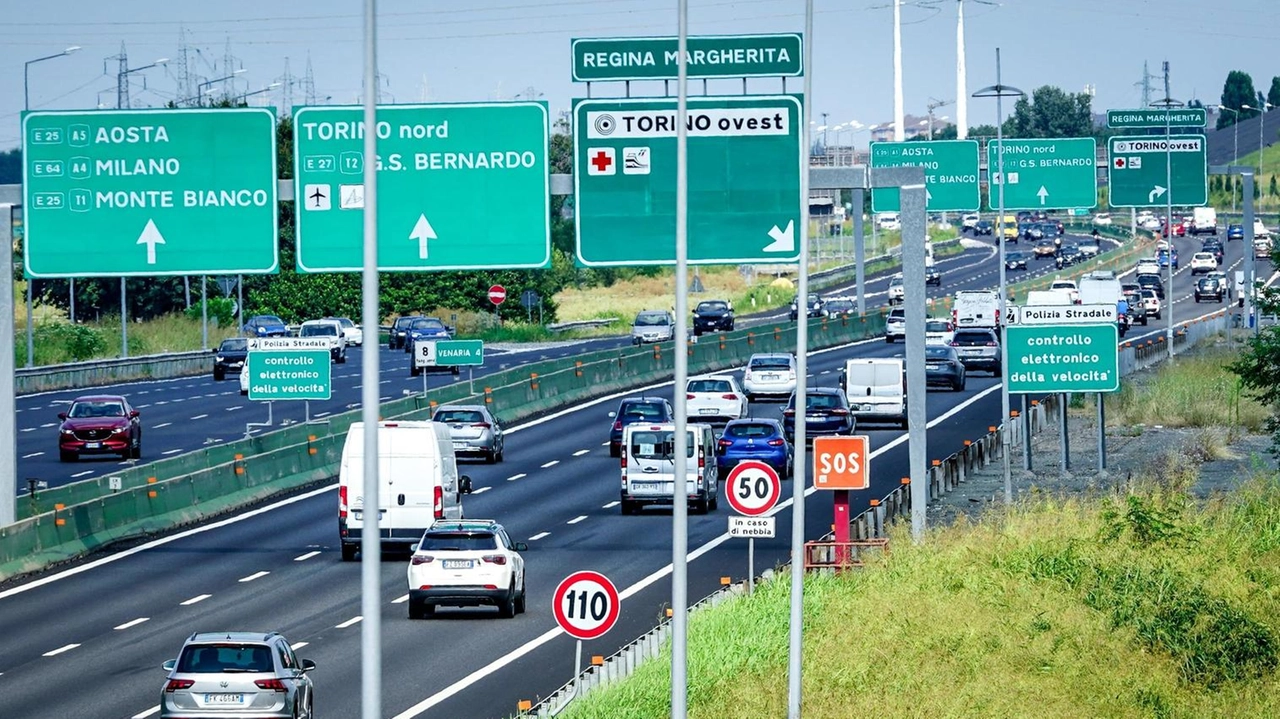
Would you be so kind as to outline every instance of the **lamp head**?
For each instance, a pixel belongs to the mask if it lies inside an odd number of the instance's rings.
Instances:
[[[77,51],[81,49],[82,46],[74,45],[68,47],[64,50],[62,54],[68,55]]]

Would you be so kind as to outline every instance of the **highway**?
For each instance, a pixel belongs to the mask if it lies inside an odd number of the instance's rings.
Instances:
[[[144,717],[157,713],[163,661],[172,658],[191,631],[280,630],[298,647],[299,655],[316,661],[317,708],[325,716],[358,717],[360,674],[359,565],[340,562],[336,538],[336,495],[329,486],[0,590],[0,630],[12,639],[0,646],[0,715]],[[573,569],[604,571],[623,592],[623,615],[614,631],[585,645],[586,654],[609,654],[654,625],[669,598],[670,513],[658,510],[624,518],[618,508],[617,460],[607,454],[608,412],[616,406],[616,397],[583,404],[509,429],[505,464],[465,464],[477,490],[464,500],[467,516],[502,520],[516,541],[527,541],[529,612],[512,620],[499,620],[489,609],[442,610],[435,620],[410,622],[407,618],[404,556],[388,556],[381,561],[385,716],[504,717],[513,713],[518,700],[545,696],[570,678],[574,643],[557,630],[548,605],[554,585]],[[964,392],[929,392],[929,457],[947,456],[1000,417],[998,382],[975,373]],[[745,577],[746,543],[725,537],[726,506],[719,511],[689,518],[689,596],[696,599],[718,589],[720,576]],[[871,437],[873,487],[865,497],[882,497],[908,473],[906,439],[901,430],[859,425]],[[811,383],[833,387],[842,361],[851,356],[900,356],[904,347],[876,339],[811,353]],[[992,285],[998,271],[990,257],[979,266],[957,270],[982,255],[981,249],[950,260],[943,291]],[[780,506],[777,539],[757,541],[757,571],[787,560],[790,503]],[[806,537],[815,538],[828,532],[833,508],[828,494],[818,493],[807,498]],[[404,370],[402,354],[385,396],[416,386]],[[1187,299],[1174,305],[1180,320],[1217,309]],[[213,386],[209,378],[150,385],[191,392]],[[1176,276],[1173,297],[1188,295],[1191,277],[1185,268]],[[752,414],[778,417],[779,404],[752,403]],[[1199,244],[1190,238],[1177,241],[1183,259]],[[1240,258],[1240,243],[1229,244],[1227,265]],[[1164,331],[1161,323],[1132,336]],[[671,386],[650,388],[670,396]],[[784,481],[784,498],[794,490]]]

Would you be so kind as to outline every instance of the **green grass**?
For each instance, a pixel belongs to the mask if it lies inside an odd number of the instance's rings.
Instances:
[[[36,366],[96,359],[121,357],[121,324],[118,316],[107,316],[96,322],[83,322],[72,325],[64,319],[37,320],[33,328]],[[181,315],[168,315],[144,322],[130,323],[127,336],[130,356],[197,350],[201,348],[202,330],[200,320],[192,320]],[[17,367],[26,366],[25,319],[17,325],[15,354]],[[211,325],[209,329],[209,347],[216,347],[223,338],[238,334],[234,328],[219,328]]]
[[[1187,353],[1140,383],[1131,381],[1122,382],[1121,391],[1107,397],[1107,413],[1110,422],[1123,425],[1160,425],[1168,427],[1241,428],[1253,433],[1263,432],[1269,410],[1241,391],[1238,377],[1225,367],[1236,358],[1236,353],[1223,348]]]

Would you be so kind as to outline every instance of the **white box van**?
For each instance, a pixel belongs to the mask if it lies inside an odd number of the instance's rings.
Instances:
[[[471,479],[458,474],[451,435],[447,425],[429,421],[387,421],[378,423],[379,534],[384,548],[410,550],[436,519],[463,519],[461,496],[471,492]],[[350,426],[345,442],[339,470],[339,533],[343,561],[353,561],[360,546],[364,520],[364,424],[358,421]]]
[[[1192,234],[1198,235],[1208,233],[1217,235],[1217,222],[1216,209],[1211,207],[1195,207],[1193,210],[1193,217]]]
[[[1000,299],[998,291],[986,290],[957,291],[954,296],[953,313],[953,323],[956,329],[975,328],[986,328],[997,329],[1000,325]]]
[[[674,487],[674,423],[639,423],[625,426],[623,430],[621,461],[621,514],[637,513],[645,505],[672,504]],[[718,504],[718,478],[715,437],[709,424],[688,423],[686,427],[687,434],[686,495],[691,507],[699,514],[716,509]]]
[[[864,421],[884,421],[907,427],[907,395],[904,361],[894,358],[862,358],[847,360],[839,378],[839,385],[845,392],[851,411],[859,424]]]

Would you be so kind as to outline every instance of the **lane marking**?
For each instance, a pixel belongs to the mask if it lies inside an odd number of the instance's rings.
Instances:
[[[316,551],[312,551],[296,557],[293,561],[298,562],[304,561],[313,557],[320,555],[322,553],[317,550]]]
[[[236,405],[238,406],[233,406],[225,408],[226,411],[234,411],[239,410],[243,408],[243,406]]]
[[[19,431],[23,432],[30,432],[35,431],[40,428],[32,427],[30,428],[24,428]]]
[[[52,657],[82,646],[78,643],[73,643],[45,653],[41,656],[48,657]]]
[[[132,716],[131,719],[145,719],[148,717],[158,713],[161,709],[161,705],[157,705],[149,709]]]
[[[170,422],[166,422],[164,423],[160,423],[152,426],[153,429],[157,429],[167,427],[173,424]]]
[[[572,525],[576,524],[588,518],[586,515],[581,515],[577,517],[566,522],[567,524]]]
[[[191,417],[190,420],[193,421],[203,419],[208,417],[210,415],[206,414],[201,414]]]
[[[541,468],[549,468],[559,463],[559,460],[553,460],[541,465]]]
[[[607,440],[603,442],[602,443],[600,446],[609,446],[611,442]]]
[[[295,650],[295,651],[304,647],[309,646],[310,643],[305,641],[302,641],[291,644],[291,649]]]
[[[87,470],[81,472],[70,475],[72,479],[73,478],[77,478],[93,474],[96,470]]]
[[[166,456],[183,452],[183,449],[179,448],[180,449],[174,449],[165,451],[160,454]]]
[[[610,509],[619,505],[620,501],[616,500],[606,504],[601,507],[604,509]]]
[[[328,411],[324,412],[321,412],[314,415],[313,416],[317,418],[320,418],[328,416],[332,413]]]
[[[116,631],[124,630],[143,623],[149,621],[149,617],[141,617],[114,627]]]
[[[591,451],[588,449],[582,449],[574,452],[572,456],[579,457],[587,454]]]
[[[535,541],[550,535],[550,532],[544,531],[529,537],[529,541]]]
[[[211,594],[202,594],[182,602],[180,602],[180,606],[188,606],[196,604],[205,600],[211,597]]]
[[[36,452],[25,455],[22,456],[22,459],[27,459],[41,456],[45,453],[41,451],[40,452]]]
[[[480,494],[489,491],[493,487],[485,486],[472,491],[471,495]]]
[[[409,599],[409,595],[405,594],[391,601],[392,604],[401,604],[407,602]]]
[[[269,575],[271,573],[268,571],[260,571],[245,577],[237,581],[240,583],[245,583],[250,582],[262,577]]]
[[[335,625],[335,628],[341,629],[348,628],[362,621],[363,617],[358,615],[346,621],[339,624]]]
[[[57,426],[57,424],[55,423],[46,423],[40,425],[40,428],[49,428]]]
[[[527,476],[527,474],[523,473],[518,473],[508,478],[507,481],[514,481],[518,480]]]

